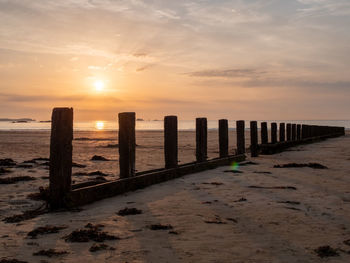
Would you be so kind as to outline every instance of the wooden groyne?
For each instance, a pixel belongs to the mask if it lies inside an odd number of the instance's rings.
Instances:
[[[245,160],[246,156],[245,139],[245,121],[240,120],[236,122],[237,147],[235,155],[229,155],[229,130],[228,120],[222,119],[218,121],[219,133],[219,157],[212,159],[207,158],[207,118],[196,118],[196,162],[178,165],[178,123],[177,116],[165,116],[164,121],[164,153],[165,161],[164,168],[135,173],[135,155],[136,143],[135,124],[136,116],[134,112],[119,113],[118,117],[119,127],[118,137],[119,151],[119,175],[120,179],[104,183],[88,182],[71,185],[72,167],[73,114],[73,108],[55,108],[52,113],[50,152],[50,197],[49,204],[51,209],[56,209],[64,207],[72,207],[86,204],[109,197],[142,188],[189,174],[194,173]],[[261,144],[258,144],[258,126],[256,121],[250,121],[250,151],[252,158],[262,154],[271,154],[282,151],[289,147],[346,134],[344,127],[336,127],[294,124],[287,124],[287,136],[285,140],[285,124],[280,122],[279,138],[277,142],[277,123],[271,123],[271,139],[269,143],[268,128],[266,121],[261,123]]]

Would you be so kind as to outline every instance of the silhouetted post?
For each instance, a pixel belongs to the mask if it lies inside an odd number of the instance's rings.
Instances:
[[[277,123],[273,122],[275,123],[271,123],[271,142],[273,143],[277,143]]]
[[[65,206],[65,195],[70,192],[71,188],[72,162],[72,150],[73,128],[73,108],[54,108],[52,114],[51,130],[50,149],[50,167],[49,176],[50,208],[53,209],[60,208]]]
[[[285,123],[280,123],[279,128],[280,126],[279,131],[279,140],[280,142],[284,142],[285,140]]]
[[[206,161],[207,157],[207,119],[205,118],[196,118],[196,156],[197,162],[201,162]]]
[[[164,145],[165,163],[165,167],[166,169],[173,168],[177,167],[178,163],[178,127],[177,116],[165,116],[164,119]]]
[[[251,144],[250,148],[251,152],[251,157],[257,157],[258,155],[258,139],[257,122],[255,121],[251,121],[250,124],[250,134]]]
[[[220,119],[219,122],[219,144],[220,158],[222,158],[228,156],[228,120],[226,119]]]
[[[287,141],[291,141],[291,134],[292,130],[291,125],[289,122],[286,126],[287,128]]]
[[[301,124],[297,124],[297,139],[298,141],[301,140]]]
[[[245,124],[244,120],[238,120],[240,121],[236,121],[236,127],[237,145],[237,154],[244,154],[245,152]]]
[[[261,125],[261,143],[263,144],[267,144],[268,142],[268,133],[267,122],[262,122]]]
[[[292,136],[292,141],[295,141],[296,140],[297,130],[297,125],[296,124],[292,124],[292,133],[291,138]]]
[[[119,158],[120,174],[120,178],[124,178],[133,177],[135,174],[135,148],[136,144],[135,135],[135,112],[124,112],[118,114],[119,128],[118,138],[119,148]]]

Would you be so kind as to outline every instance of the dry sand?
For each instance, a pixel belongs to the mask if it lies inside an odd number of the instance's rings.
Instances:
[[[15,224],[6,224],[0,221],[0,257],[15,258],[30,262],[40,262],[44,260],[51,262],[350,262],[350,246],[342,242],[350,239],[350,135],[347,136],[313,144],[296,147],[286,152],[271,156],[261,156],[252,160],[259,164],[242,166],[238,169],[243,173],[223,172],[231,167],[221,167],[217,169],[190,175],[141,190],[101,201],[83,207],[81,212],[64,212],[44,214],[34,219]],[[76,243],[67,242],[62,238],[78,228],[82,228],[89,222],[95,224],[104,224],[102,231],[118,236],[121,240],[110,240],[103,243],[116,249],[90,252],[89,248],[96,242]],[[69,227],[57,233],[39,236],[35,239],[27,238],[27,232],[44,225],[65,225]],[[292,163],[302,163],[315,162],[325,165],[330,169],[295,168],[272,168],[276,164]],[[49,258],[41,256],[33,256],[34,252],[52,248],[66,251],[70,254]],[[321,258],[313,251],[318,247],[328,245],[335,249],[340,256]],[[124,216],[120,216],[115,213],[126,207],[134,207],[142,210],[143,214]],[[150,224],[172,225],[173,230],[150,230]],[[297,189],[271,189],[249,188],[249,186],[264,186],[268,187],[283,186],[294,187]],[[301,203],[282,203],[288,201]]]

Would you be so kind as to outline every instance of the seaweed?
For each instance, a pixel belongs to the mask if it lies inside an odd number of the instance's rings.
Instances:
[[[148,227],[152,230],[169,230],[174,228],[169,224],[165,225],[161,224],[153,224]]]
[[[57,226],[47,225],[43,227],[38,227],[28,233],[27,236],[28,236],[33,239],[37,238],[38,235],[42,235],[55,233],[59,233],[60,230],[68,228],[69,227],[64,225],[60,226]]]
[[[327,245],[328,246],[321,246],[314,250],[317,254],[319,257],[323,258],[330,257],[339,256],[339,254],[336,249],[334,249],[331,247]]]
[[[63,255],[65,254],[68,254],[69,252],[62,250],[49,249],[47,250],[41,250],[32,254],[35,256],[46,256],[52,258],[50,257]]]
[[[0,178],[0,184],[12,184],[22,181],[29,181],[36,180],[36,178],[29,176],[20,176],[16,177],[12,177]]]
[[[272,167],[277,168],[300,168],[307,167],[315,169],[327,169],[329,168],[321,164],[317,163],[300,163],[302,164],[294,163],[286,163],[288,164],[279,165],[275,165]]]
[[[121,216],[133,215],[142,214],[142,210],[140,210],[136,208],[130,208],[126,207],[123,209],[119,210],[117,214]]]
[[[76,230],[72,232],[68,235],[64,237],[65,241],[68,242],[87,242],[92,241],[99,242],[103,242],[106,240],[115,240],[119,239],[119,237],[112,235],[109,234],[100,230],[103,226],[104,225],[94,225],[90,223],[85,226],[85,228]]]
[[[95,155],[90,159],[93,161],[108,161],[110,160],[102,156],[96,155]]]

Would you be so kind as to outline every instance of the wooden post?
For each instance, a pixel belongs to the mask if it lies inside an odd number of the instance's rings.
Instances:
[[[124,112],[118,114],[119,128],[118,136],[119,150],[119,158],[120,174],[120,178],[124,178],[133,177],[135,174],[135,148],[136,144],[135,135],[135,112]]]
[[[273,143],[277,143],[277,123],[271,123],[271,142]]]
[[[228,120],[226,119],[220,119],[219,122],[219,144],[220,158],[222,158],[228,156]]]
[[[280,142],[284,142],[285,140],[285,123],[280,123],[279,134],[279,140]]]
[[[196,118],[196,156],[197,162],[203,162],[207,160],[207,119],[205,118]]]
[[[258,155],[258,137],[257,122],[255,121],[251,121],[250,124],[250,134],[251,144],[250,148],[251,152],[251,157],[257,157]]]
[[[287,141],[291,141],[291,138],[292,128],[290,123],[289,123],[286,125],[287,129]]]
[[[178,163],[178,125],[177,116],[165,116],[164,119],[164,145],[165,163],[165,167],[166,169],[173,168],[177,167]]]
[[[300,141],[301,139],[301,124],[297,124],[297,140]]]
[[[237,154],[245,154],[245,124],[244,120],[238,120],[240,121],[236,121],[236,127],[237,145]]]
[[[261,125],[261,143],[263,144],[267,144],[268,142],[268,133],[267,122],[262,122]]]
[[[292,124],[292,126],[291,130],[292,128],[291,133],[292,133],[291,136],[292,141],[295,141],[296,140],[297,130],[297,125],[296,124]]]
[[[71,188],[72,162],[72,150],[73,128],[73,108],[54,108],[52,114],[51,130],[50,149],[50,164],[49,177],[50,207],[52,209],[61,208],[65,206],[65,195],[70,192]]]

